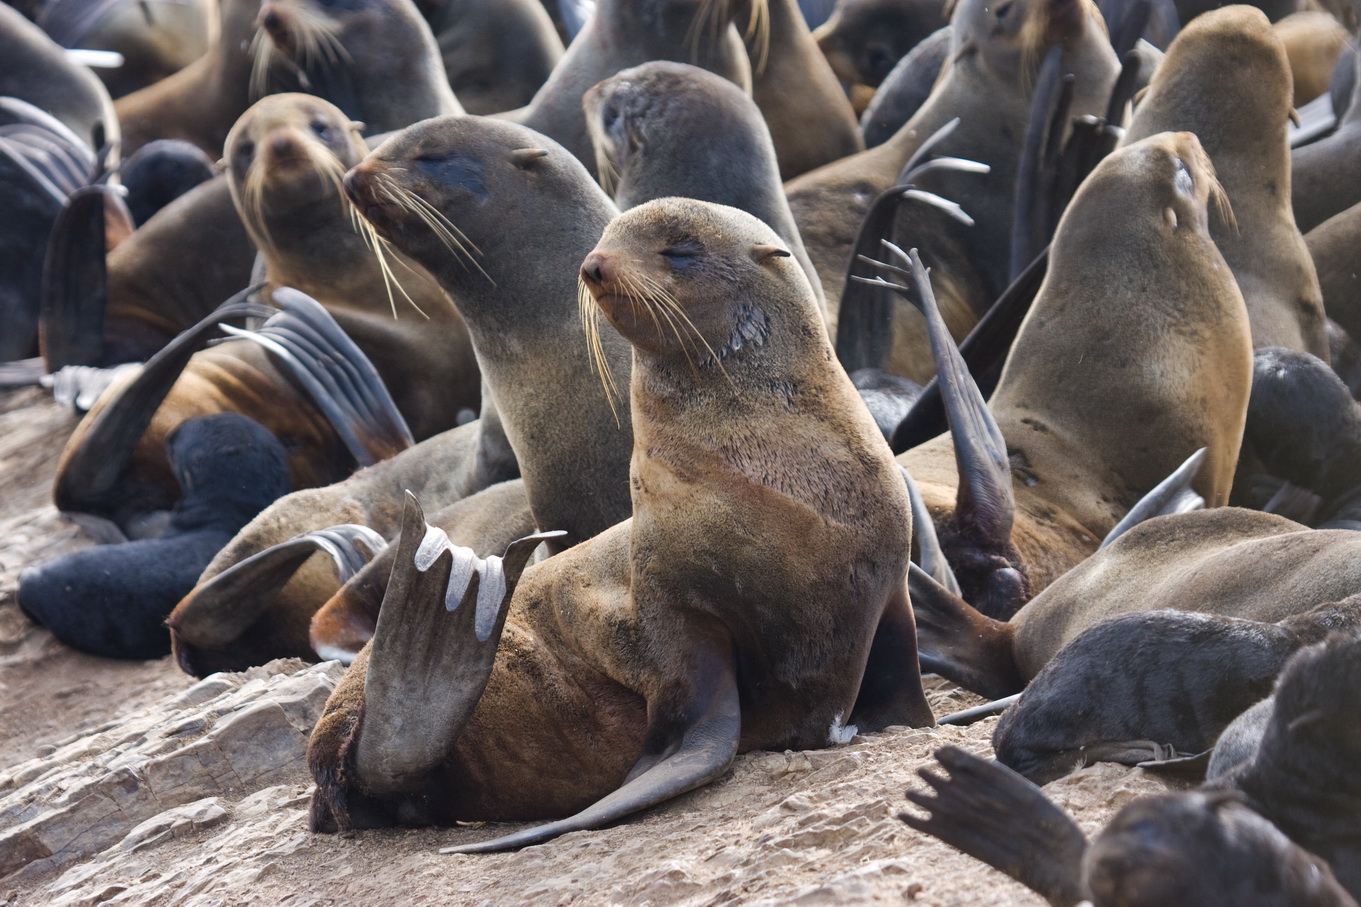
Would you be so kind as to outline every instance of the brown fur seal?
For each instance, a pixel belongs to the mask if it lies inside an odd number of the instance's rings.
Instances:
[[[6,61],[0,76],[0,96],[9,96],[29,102],[52,115],[97,152],[104,143],[116,141],[120,134],[120,123],[106,89],[86,67],[67,61],[64,49],[11,6],[0,3],[0,56]]]
[[[522,819],[581,811],[574,817],[459,850],[506,849],[613,821],[707,782],[723,772],[735,753],[752,748],[820,747],[846,738],[847,724],[931,723],[915,666],[910,614],[903,583],[911,521],[905,489],[888,450],[833,357],[806,279],[772,231],[747,213],[689,200],[655,201],[619,215],[582,267],[582,278],[603,315],[634,345],[632,519],[525,572],[501,600],[446,618],[429,607],[445,596],[446,544],[436,535],[421,547],[420,511],[412,505],[374,641],[335,691],[309,745],[309,763],[319,784],[312,813],[314,828],[471,818]],[[411,635],[465,638],[460,666],[432,652],[404,666],[392,643]],[[427,682],[445,690],[436,708],[414,707]],[[818,556],[790,561],[786,553],[794,539]]]
[[[1328,91],[1333,71],[1338,59],[1347,48],[1350,32],[1332,15],[1324,11],[1311,10],[1294,13],[1276,22],[1272,26],[1285,47],[1293,81],[1293,105],[1299,107]]]
[[[938,290],[951,330],[965,333],[1008,284],[1009,255],[1016,170],[1031,105],[1030,93],[1046,46],[1062,45],[1062,70],[1077,73],[1072,114],[1103,114],[1119,67],[1097,8],[1085,0],[1020,0],[999,4],[981,0],[962,0],[953,13],[949,60],[928,100],[892,138],[881,145],[802,176],[786,185],[790,206],[831,305],[839,302],[857,233],[874,199],[897,182],[903,168],[918,147],[956,116],[959,124],[932,152],[979,161],[992,167],[988,174],[935,173],[916,181],[917,187],[959,203],[976,223],[966,231],[970,274],[937,273]],[[892,371],[922,382],[930,375],[920,362],[895,360]],[[928,264],[933,264],[933,234],[928,233],[909,243],[921,247]],[[899,321],[912,323],[916,336],[922,334],[917,316],[906,314]]]
[[[512,110],[526,105],[543,85],[565,50],[544,5],[537,0],[429,0],[418,4],[429,23],[439,47],[450,86],[468,114],[482,115]]]
[[[1106,157],[1083,183],[1059,223],[1050,252],[1049,271],[1011,349],[993,396],[985,406],[970,384],[950,419],[952,432],[900,455],[899,460],[918,482],[967,602],[1001,620],[1084,558],[1138,500],[1202,445],[1210,451],[1194,487],[1212,507],[1225,504],[1234,473],[1251,386],[1252,355],[1243,300],[1209,233],[1209,205],[1219,192],[1210,163],[1193,134],[1158,135]],[[942,388],[962,374],[942,367]],[[932,336],[938,359],[944,338],[943,326]]]
[[[1308,232],[1304,238],[1319,279],[1324,306],[1329,318],[1335,321],[1353,338],[1361,336],[1361,204],[1357,204],[1331,217]]]
[[[1353,78],[1349,101],[1336,129],[1331,135],[1293,150],[1291,156],[1292,207],[1299,229],[1308,232],[1335,215],[1361,202],[1361,79]],[[1353,74],[1357,71],[1356,60],[1361,51],[1359,47],[1347,54]]]
[[[939,0],[840,0],[830,18],[815,30],[814,37],[832,69],[839,79],[848,84],[878,88],[898,62],[927,38],[946,24],[945,4]]]
[[[826,311],[819,281],[804,248],[781,185],[774,146],[756,103],[728,80],[687,64],[658,61],[623,71],[591,88],[583,100],[602,183],[623,211],[656,198],[675,196],[697,199],[744,209],[772,227],[787,245],[809,277],[821,306]]]
[[[698,0],[597,0],[594,13],[529,105],[507,117],[558,141],[581,160],[594,176],[595,159],[582,108],[582,97],[589,88],[621,70],[653,60],[670,60],[689,63],[716,73],[749,90],[751,83],[750,65],[740,38],[732,27],[733,11],[732,0],[709,2]]]
[[[777,153],[781,177],[786,180],[865,149],[855,113],[830,66],[818,48],[795,0],[763,0],[739,5],[738,21],[745,19],[759,24],[749,31],[749,52],[752,62],[752,96],[767,122]]]
[[[464,113],[450,88],[434,36],[412,0],[368,0],[346,3],[329,3],[318,0],[263,0],[259,7],[258,31],[252,50],[254,59],[253,88],[256,96],[287,86],[323,97],[363,124],[367,134],[382,134],[433,116]]]
[[[1260,9],[1235,5],[1207,13],[1185,27],[1173,42],[1138,106],[1123,142],[1131,143],[1158,132],[1181,129],[1194,132],[1206,148],[1233,212],[1210,222],[1213,238],[1231,268],[1248,307],[1254,346],[1284,346],[1309,352],[1327,361],[1328,347],[1321,295],[1314,269],[1290,208],[1291,182],[1286,131],[1291,105],[1289,67],[1284,48]]]
[[[357,207],[398,250],[429,268],[465,317],[488,389],[479,421],[439,435],[334,487],[291,494],[261,514],[210,565],[199,588],[175,611],[186,643],[242,667],[276,657],[286,627],[291,645],[309,652],[308,622],[338,587],[334,571],[319,558],[276,597],[254,595],[245,604],[230,590],[221,594],[211,581],[234,565],[292,537],[339,523],[361,523],[390,538],[398,533],[404,489],[420,494],[435,512],[502,480],[522,474],[536,524],[566,529],[566,545],[578,543],[617,523],[630,513],[627,474],[633,438],[620,400],[612,406],[594,369],[578,311],[575,272],[617,210],[575,157],[545,137],[519,126],[487,118],[459,117],[428,120],[392,136],[347,177],[347,188]],[[616,382],[623,383],[630,370],[629,347],[610,327],[602,325],[597,340]],[[427,205],[457,231],[465,252],[457,258],[422,213]],[[248,604],[258,627],[239,637],[234,617]],[[537,251],[530,267],[522,252],[532,245]]]
[[[398,253],[385,252],[379,240],[360,230],[341,188],[341,177],[368,153],[357,126],[332,104],[308,94],[271,95],[253,105],[236,124],[226,142],[226,156],[233,199],[264,261],[268,291],[277,286],[291,286],[318,299],[373,362],[418,441],[452,427],[475,414],[481,399],[480,375],[465,326],[441,288],[427,272]]]
[[[1353,907],[1356,903],[1328,865],[1230,792],[1182,792],[1141,797],[1122,808],[1090,844],[1076,822],[1037,787],[1005,767],[953,747],[943,747],[934,754],[949,778],[927,768],[918,771],[932,791],[909,791],[906,798],[929,815],[898,814],[910,828],[932,835],[1013,877],[1057,907],[1158,907],[1174,904]],[[1276,776],[1278,786],[1296,786],[1283,776]]]
[[[123,152],[129,155],[151,140],[159,138],[178,138],[191,142],[214,158],[220,155],[227,133],[250,103],[249,90],[251,59],[248,47],[254,33],[258,4],[255,0],[220,0],[217,39],[205,55],[172,76],[118,99],[115,108],[123,129]]]
[[[943,597],[933,590],[914,591],[924,662],[964,686],[994,698],[1017,692],[1078,635],[1101,620],[1124,614],[1162,609],[1209,613],[1273,624],[1331,602],[1341,602],[1361,590],[1361,574],[1356,565],[1361,536],[1347,530],[1312,530],[1279,516],[1235,508],[1219,508],[1150,520],[1129,530],[1116,541],[1057,580],[1005,623],[986,618],[958,604],[938,609]]]

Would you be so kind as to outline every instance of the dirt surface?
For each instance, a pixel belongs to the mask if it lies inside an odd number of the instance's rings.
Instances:
[[[341,668],[282,661],[248,673],[193,681],[169,661],[114,662],[76,654],[22,616],[14,602],[18,573],[28,563],[92,543],[50,505],[50,485],[60,450],[76,419],[38,391],[0,392],[0,862],[0,905],[145,905],[534,904],[1042,904],[1020,885],[897,821],[905,788],[923,786],[916,772],[946,742],[986,755],[995,718],[967,728],[893,729],[820,752],[747,753],[722,780],[612,829],[574,834],[511,855],[441,856],[439,847],[504,831],[485,827],[364,832],[348,837],[309,834],[306,821],[309,781],[301,758],[308,726]],[[1137,770],[1098,765],[1045,789],[1091,833],[1132,797],[1165,789],[1160,781]],[[938,716],[975,703],[976,698],[937,681],[930,692]]]

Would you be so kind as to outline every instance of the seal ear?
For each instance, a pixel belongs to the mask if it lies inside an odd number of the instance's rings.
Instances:
[[[523,169],[527,169],[535,165],[537,161],[549,155],[549,153],[546,149],[538,148],[523,148],[512,151],[510,155],[511,160],[515,165]]]
[[[759,264],[763,264],[771,258],[783,258],[790,257],[791,253],[787,250],[775,245],[769,244],[760,244],[752,247],[750,253],[752,260]]]
[[[365,122],[356,120],[352,120],[349,124],[350,128],[357,133],[362,134],[367,127]]]

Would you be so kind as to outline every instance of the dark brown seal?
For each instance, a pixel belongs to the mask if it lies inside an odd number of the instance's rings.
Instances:
[[[512,110],[526,105],[548,78],[565,49],[543,4],[537,0],[429,0],[418,4],[431,27],[439,47],[450,86],[468,114],[483,115]]]
[[[1313,264],[1291,211],[1290,153],[1286,133],[1291,107],[1289,65],[1283,44],[1260,9],[1240,5],[1208,12],[1186,26],[1174,40],[1138,106],[1124,140],[1127,144],[1162,131],[1185,130],[1195,133],[1209,155],[1233,211],[1211,221],[1211,234],[1232,270],[1248,307],[1254,346],[1282,346],[1304,350],[1327,361],[1328,348],[1322,298]]]
[[[750,748],[818,747],[846,739],[847,727],[931,723],[914,663],[910,613],[903,586],[910,521],[906,491],[885,444],[834,358],[804,276],[771,230],[743,211],[669,198],[620,214],[581,269],[598,310],[633,344],[633,519],[526,571],[513,593],[498,650],[494,633],[472,635],[472,617],[444,618],[429,607],[450,574],[437,537],[416,554],[423,528],[413,507],[374,641],[334,693],[309,745],[309,762],[319,783],[313,825],[472,818],[520,819],[583,811],[568,819],[460,850],[505,849],[614,820],[705,783],[723,772],[734,754]],[[465,661],[482,659],[486,675],[450,675],[439,653],[402,667],[385,635],[457,634],[459,622],[468,623]],[[461,690],[434,710],[415,707],[411,683],[446,686],[455,676]],[[786,557],[791,543],[811,553],[806,559]]]

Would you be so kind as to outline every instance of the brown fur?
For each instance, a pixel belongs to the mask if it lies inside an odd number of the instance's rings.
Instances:
[[[741,749],[826,746],[829,730],[851,718],[876,627],[906,601],[903,583],[910,522],[906,493],[886,446],[833,357],[806,279],[769,229],[742,211],[669,198],[620,215],[582,269],[605,317],[633,343],[633,519],[526,571],[514,595],[490,681],[452,750],[415,797],[385,797],[387,817],[445,822],[467,818],[523,819],[572,812],[616,789],[643,748],[645,731],[686,719],[672,712],[693,687],[711,682],[700,653],[714,653],[740,667]],[[320,784],[314,820],[337,803],[372,802],[350,756],[363,733],[363,662],[356,663],[331,698],[309,746],[309,763]],[[904,707],[880,719],[930,723],[919,683],[903,692]],[[897,650],[892,658],[913,660],[911,651]]]
[[[1314,10],[1297,12],[1272,24],[1285,49],[1293,79],[1293,105],[1299,107],[1329,90],[1333,71],[1338,59],[1347,46],[1351,34],[1335,17],[1326,12]]]
[[[1247,6],[1230,6],[1206,13],[1187,25],[1176,38],[1139,104],[1123,142],[1129,144],[1156,133],[1179,130],[1195,132],[1209,155],[1233,211],[1211,220],[1211,234],[1235,276],[1249,311],[1254,347],[1283,346],[1309,352],[1327,361],[1329,356],[1321,294],[1315,270],[1291,210],[1291,171],[1286,131],[1291,105],[1290,72],[1284,47],[1261,10]]]
[[[1009,5],[980,0],[961,0],[954,9],[950,57],[930,97],[912,119],[884,144],[801,176],[785,186],[793,213],[833,311],[838,308],[856,234],[874,198],[895,184],[903,167],[920,145],[951,119],[960,117],[958,128],[934,149],[936,154],[962,157],[991,165],[990,174],[947,174],[924,178],[917,186],[959,203],[977,223],[967,230],[965,265],[937,272],[937,296],[951,331],[960,339],[1006,287],[1016,172],[1038,66],[1048,44],[1062,44],[1064,69],[1078,74],[1072,114],[1102,114],[1119,68],[1098,10],[1086,0],[1017,0]],[[895,342],[889,370],[923,383],[932,373],[923,320],[909,305],[895,311]],[[927,266],[936,266],[949,250],[942,248],[948,229],[924,226],[915,241]],[[998,20],[998,10],[1006,10],[1006,20]]]

